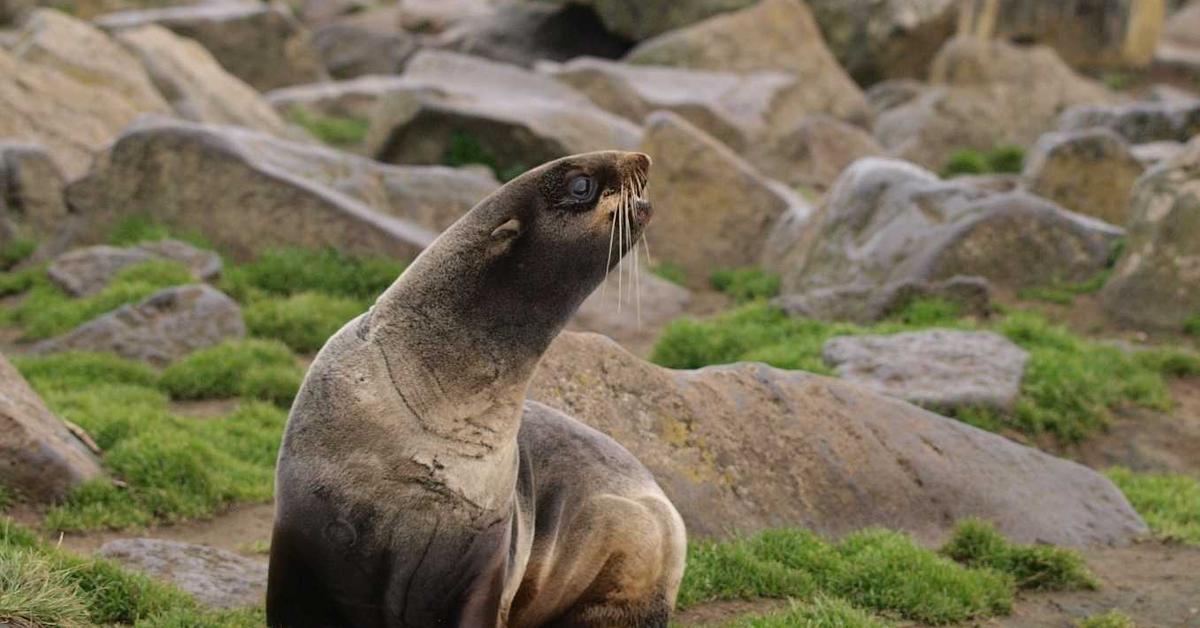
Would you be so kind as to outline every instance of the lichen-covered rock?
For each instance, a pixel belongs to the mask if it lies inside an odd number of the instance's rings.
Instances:
[[[828,195],[803,238],[786,257],[772,264],[782,274],[783,294],[802,294],[816,289],[860,287],[867,289],[904,281],[931,282],[958,276],[976,276],[986,278],[994,287],[1015,290],[1062,281],[1085,281],[1106,267],[1112,242],[1124,233],[1120,228],[1064,210],[1051,202],[1020,192],[998,193],[957,181],[942,182],[937,176],[914,165],[900,161],[872,158],[857,162],[845,171]]]
[[[777,220],[794,205],[805,205],[783,186],[764,178],[748,163],[718,141],[671,112],[659,112],[650,117],[642,150],[656,162],[650,190],[656,207],[655,219],[646,236],[653,243],[655,258],[681,266],[692,285],[704,285],[713,269],[755,265]]]
[[[47,273],[51,280],[69,294],[78,297],[91,295],[102,291],[123,269],[137,264],[155,260],[174,261],[184,265],[197,280],[207,281],[215,278],[221,272],[222,264],[220,256],[214,252],[198,249],[186,243],[174,240],[156,241],[125,248],[103,245],[87,247],[68,252],[55,258],[47,268]]]
[[[1006,338],[996,333],[934,329],[886,336],[845,336],[829,340],[822,349],[825,362],[834,367],[839,377],[884,394],[926,407],[949,411],[962,408],[983,407],[1007,410],[1013,407],[1018,397],[1029,354]]]
[[[315,82],[328,78],[311,40],[311,33],[301,25],[286,5],[280,2],[264,3],[248,3],[230,0],[182,6],[113,13],[97,18],[96,25],[113,32],[157,23],[181,36],[195,40],[207,48],[226,70],[260,91],[291,85]]]
[[[1110,128],[1133,144],[1140,144],[1162,141],[1186,142],[1200,132],[1200,100],[1189,101],[1141,102],[1125,104],[1083,106],[1072,108],[1063,113],[1059,122],[1059,130],[1072,131],[1098,127]]]
[[[874,128],[876,139],[893,155],[932,169],[941,169],[955,151],[966,148],[987,151],[1006,144],[1028,146],[1054,127],[1060,113],[1071,106],[1104,102],[1111,97],[1101,85],[1077,75],[1046,47],[1020,48],[1003,43],[955,39],[945,45],[931,68],[929,89],[902,105],[891,107],[878,116]]]
[[[808,0],[831,49],[845,68],[860,84],[869,85],[883,79],[905,77],[923,77],[941,46],[955,34],[959,0]]]
[[[218,124],[232,124],[275,134],[283,133],[285,125],[283,121],[252,87],[223,69],[209,51],[195,41],[177,35],[159,25],[149,25],[121,30],[115,38],[139,59],[161,92],[167,99],[178,116],[194,121]]]
[[[1124,138],[1107,129],[1099,128],[1079,132],[1051,133],[1041,137],[1027,158],[1022,178],[1030,192],[1049,199],[1072,211],[1092,216],[1116,225],[1125,225],[1128,217],[1128,199],[1134,183],[1143,171],[1143,167]]]
[[[1147,329],[1179,330],[1188,319],[1200,313],[1200,138],[1191,142],[1183,153],[1152,168],[1136,183],[1131,198],[1129,232],[1126,251],[1101,295],[1104,308],[1110,317],[1120,323]]]
[[[69,212],[63,197],[65,183],[62,173],[44,148],[35,144],[0,141],[0,248],[18,240],[30,239],[41,243],[49,253],[62,246],[69,237]]]
[[[192,595],[203,605],[220,608],[231,608],[257,606],[261,604],[266,591],[267,567],[265,563],[212,547],[162,539],[137,538],[115,540],[104,544],[96,553],[101,557],[115,561],[125,567],[171,584]]]
[[[113,353],[129,359],[143,361],[156,366],[165,366],[192,352],[245,336],[245,327],[240,308],[230,297],[205,284],[192,284],[162,290],[133,305],[126,305],[87,323],[63,335],[37,343],[29,349],[34,353],[48,353],[66,351]]]
[[[683,2],[676,0],[548,0],[557,4],[564,5],[569,3],[590,6],[609,30],[635,41],[640,41],[679,28],[693,24],[711,16],[730,11],[741,9],[754,4],[755,0],[690,0]]]
[[[413,258],[435,237],[434,229],[453,221],[496,186],[494,179],[450,169],[397,169],[319,146],[295,143],[239,128],[204,125],[160,119],[145,121],[123,133],[88,176],[68,187],[68,201],[89,223],[88,234],[105,234],[126,215],[144,215],[182,231],[197,231],[222,250],[245,260],[270,247],[337,248],[349,253]]]
[[[551,346],[531,384],[529,398],[560,410],[617,439],[644,463],[681,513],[692,537],[707,537],[749,533],[778,527],[801,527],[834,537],[874,525],[904,531],[928,542],[942,541],[961,518],[978,517],[993,521],[1004,534],[1018,541],[1075,546],[1127,542],[1147,529],[1118,489],[1095,471],[843,381],[749,363],[714,367],[693,371],[673,371],[645,363],[601,335],[565,333]]]
[[[450,52],[421,51],[408,63],[404,76],[413,82],[413,88],[391,94],[375,111],[367,141],[371,153],[384,162],[412,164],[442,163],[452,153],[466,149],[493,162],[499,171],[514,173],[569,154],[611,149],[630,150],[637,146],[642,131],[631,122],[597,108],[586,96],[548,77],[518,67]]]
[[[70,490],[83,482],[103,475],[101,467],[93,453],[53,414],[20,374],[4,357],[0,355],[0,486],[36,503],[51,503],[67,496]]]
[[[690,26],[645,41],[629,53],[625,60],[635,64],[676,66],[695,69],[737,72],[776,71],[789,73],[797,77],[808,99],[801,110],[806,113],[825,113],[844,120],[863,123],[868,116],[863,94],[829,51],[810,10],[801,0],[764,0],[748,8],[716,16]]]

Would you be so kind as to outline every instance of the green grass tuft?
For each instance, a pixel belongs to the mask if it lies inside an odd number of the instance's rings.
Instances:
[[[996,173],[1017,174],[1021,173],[1024,167],[1026,152],[1024,148],[1014,145],[1004,145],[994,149],[987,154],[987,160],[990,171]]]
[[[38,249],[38,242],[32,239],[16,238],[0,248],[0,270],[6,270],[10,269],[29,258]]]
[[[470,165],[481,165],[489,167],[500,181],[507,182],[521,175],[528,169],[524,165],[516,164],[506,167],[501,167],[497,158],[493,153],[483,146],[477,138],[467,133],[457,132],[451,137],[451,142],[442,158],[442,163],[447,166],[458,167]]]
[[[1126,615],[1117,610],[1113,610],[1106,613],[1089,617],[1078,624],[1079,628],[1136,628],[1136,624]]]
[[[758,618],[743,618],[727,624],[726,628],[886,628],[888,624],[842,599],[825,596],[818,596],[811,602],[802,603],[793,601],[790,608],[785,611]]]
[[[680,266],[671,262],[660,262],[651,267],[651,273],[665,280],[678,285],[686,285],[687,279],[687,272]]]
[[[295,351],[303,353],[313,353],[319,350],[329,338],[346,323],[367,310],[369,306],[362,301],[315,292],[308,292],[280,299],[263,299],[252,302],[244,310],[244,318],[249,331],[253,336],[280,340]]]
[[[304,292],[320,292],[330,295],[365,300],[373,300],[393,283],[405,270],[407,263],[385,258],[358,258],[345,255],[332,248],[314,251],[301,249],[278,249],[268,251],[255,261],[226,269],[220,287],[238,301],[247,302],[264,295],[290,296]]]
[[[45,276],[45,266],[39,265],[15,271],[0,273],[0,297],[16,295],[28,291],[37,283],[39,278]],[[6,310],[5,317],[10,318]]]
[[[780,286],[780,278],[776,275],[770,274],[758,268],[749,267],[736,269],[721,269],[714,271],[710,277],[710,283],[715,289],[732,297],[736,303],[742,304],[757,300],[773,298],[779,294]]]
[[[370,124],[368,120],[359,118],[321,115],[297,107],[291,109],[288,116],[291,121],[307,130],[313,136],[324,143],[338,147],[345,147],[361,143],[366,138]]]
[[[903,534],[879,530],[863,531],[832,545],[803,530],[769,531],[746,539],[717,543],[694,543],[690,549],[688,564],[680,594],[681,608],[712,600],[768,598],[808,598],[821,595],[839,597],[860,608],[932,624],[945,624],[1011,612],[1013,582],[1008,577],[991,570],[966,568],[921,547]]]
[[[953,152],[948,159],[942,171],[942,177],[950,177],[960,175],[975,175],[993,173],[1020,173],[1023,169],[1025,158],[1025,151],[1022,147],[1013,145],[1004,145],[989,151],[982,151],[971,149],[961,149]]]
[[[0,511],[4,511],[12,505],[13,501],[13,497],[8,488],[0,484]]]
[[[1185,321],[1183,329],[1184,333],[1196,337],[1200,337],[1200,314],[1198,314]]]
[[[1097,293],[1104,287],[1111,275],[1111,270],[1106,270],[1099,273],[1091,279],[1078,283],[1069,283],[1057,282],[1049,285],[1025,289],[1018,294],[1019,299],[1037,301],[1063,305],[1070,305],[1080,295]]]
[[[1200,545],[1200,481],[1187,476],[1137,473],[1124,468],[1112,468],[1106,474],[1123,491],[1132,505],[1156,534],[1161,537],[1194,545]]]
[[[78,587],[62,569],[57,569],[48,560],[29,549],[22,548],[16,549],[0,546],[0,625],[31,626],[46,628],[72,628],[85,626],[88,622],[88,612]]]
[[[950,177],[960,175],[976,175],[988,172],[988,163],[986,157],[982,152],[971,149],[961,149],[953,152],[949,157],[942,171],[942,177]]]
[[[1023,546],[1010,543],[991,524],[978,520],[969,520],[958,524],[952,539],[941,550],[943,554],[956,561],[975,568],[988,568],[1011,575],[1021,589],[1048,590],[1068,590],[1095,589],[1099,584],[1086,566],[1081,556],[1075,551],[1048,546]]]
[[[287,345],[277,341],[253,339],[241,341],[228,341],[220,345],[195,352],[168,367],[162,374],[161,386],[172,398],[180,400],[223,399],[238,397],[268,401],[289,406],[297,391],[304,374]]]
[[[95,295],[76,299],[69,296],[43,276],[36,277],[24,300],[7,314],[8,320],[22,327],[25,340],[38,340],[61,334],[124,305],[136,303],[163,289],[193,282],[193,278],[186,267],[175,261],[149,261],[122,269],[107,287]]]
[[[155,371],[143,363],[126,359],[110,354],[79,352],[65,352],[40,356],[14,356],[13,363],[40,394],[45,395],[55,391],[69,391],[99,385],[127,384],[136,386],[153,387],[158,385],[159,377]]]
[[[198,231],[189,231],[181,233],[173,233],[171,229],[152,218],[144,215],[132,215],[121,218],[108,234],[108,244],[115,246],[131,246],[146,242],[152,242],[173,239],[185,242],[200,249],[213,250],[214,246],[207,238]]]

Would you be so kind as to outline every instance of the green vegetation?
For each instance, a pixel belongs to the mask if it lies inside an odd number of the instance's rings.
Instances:
[[[1128,89],[1135,83],[1135,77],[1131,73],[1120,71],[1109,71],[1101,74],[1101,81],[1110,89],[1116,91],[1123,91]]]
[[[1113,610],[1103,614],[1090,617],[1079,623],[1079,628],[1136,628],[1135,623],[1126,615],[1117,610]]]
[[[162,374],[161,388],[175,399],[184,400],[243,398],[268,401],[284,406],[290,405],[303,378],[303,371],[286,345],[277,341],[252,339],[243,341],[229,341],[217,346],[195,352],[168,367]]]
[[[859,609],[842,599],[823,596],[817,596],[811,603],[792,602],[790,608],[786,611],[759,618],[746,618],[729,623],[725,628],[886,628],[886,623]]]
[[[80,628],[97,625],[124,626],[136,625],[140,628],[246,628],[263,625],[264,619],[260,610],[203,611],[190,596],[172,587],[158,583],[145,576],[126,571],[108,561],[79,557],[56,549],[7,519],[0,518],[0,623],[46,628]]]
[[[1073,303],[1076,297],[1085,294],[1094,294],[1100,291],[1107,282],[1111,275],[1111,270],[1104,270],[1091,279],[1078,283],[1070,283],[1058,282],[1045,286],[1022,290],[1018,295],[1022,300],[1039,301],[1057,304],[1066,305]]]
[[[44,265],[38,265],[11,272],[0,272],[0,297],[9,296],[23,293],[31,289],[38,281],[39,277],[44,277],[45,269]]]
[[[194,280],[186,267],[174,261],[149,261],[122,269],[107,287],[95,295],[81,298],[73,298],[56,286],[43,274],[33,275],[29,280],[28,294],[20,304],[6,313],[7,320],[21,326],[26,340],[39,340],[63,333],[123,305],[135,303],[165,288],[188,283]]]
[[[1184,328],[1184,333],[1196,337],[1200,337],[1200,314],[1192,317],[1185,321]]]
[[[1144,474],[1121,468],[1114,468],[1107,472],[1108,477],[1123,491],[1133,506],[1157,535],[1164,538],[1200,546],[1200,481],[1188,476],[1177,475]]]
[[[1,485],[0,486],[0,511],[6,510],[13,502],[13,497],[7,488]]]
[[[316,138],[324,143],[338,147],[352,146],[361,142],[366,138],[370,125],[368,120],[354,117],[328,116],[310,112],[298,106],[290,110],[288,116],[292,122],[302,127]]]
[[[1021,146],[1005,145],[986,152],[972,149],[961,149],[952,153],[942,171],[942,176],[949,177],[960,175],[972,175],[992,173],[1019,173],[1023,169],[1025,157],[1025,151]]]
[[[528,168],[523,165],[515,164],[502,169],[496,156],[489,150],[474,136],[463,132],[455,132],[451,138],[450,144],[442,159],[442,163],[447,166],[458,167],[469,165],[483,165],[489,167],[500,181],[505,182],[512,180],[524,173]]]
[[[372,301],[397,279],[405,270],[407,263],[385,258],[361,258],[348,256],[334,249],[310,250],[292,248],[268,250],[255,261],[235,266],[226,270],[221,281],[221,289],[239,301],[245,302],[266,296],[290,296],[305,292],[320,292],[329,295]]]
[[[1072,551],[1050,546],[1020,546],[1009,543],[991,524],[977,520],[968,520],[959,525],[953,538],[942,550],[943,554],[958,562],[974,568],[990,568],[1013,576],[1018,586],[1023,589],[1050,590],[1067,590],[1094,589],[1099,586],[1079,554]]]
[[[1050,434],[1064,441],[1075,442],[1110,423],[1112,409],[1127,403],[1160,410],[1170,409],[1171,401],[1164,377],[1200,372],[1200,355],[1176,349],[1130,352],[1109,344],[1084,339],[1034,313],[1016,312],[986,326],[959,318],[953,302],[916,300],[888,321],[869,327],[791,318],[782,311],[762,303],[747,305],[704,322],[686,317],[669,324],[652,352],[651,360],[663,366],[685,369],[742,361],[759,361],[781,368],[829,374],[830,370],[821,358],[824,342],[839,335],[890,334],[937,326],[966,329],[990,329],[1004,335],[1031,353],[1017,407],[1007,415],[984,409],[963,409],[956,412],[957,418],[986,429],[1014,427],[1030,435]]]
[[[759,268],[749,267],[734,269],[721,269],[714,271],[710,277],[710,283],[715,289],[732,297],[736,303],[741,304],[757,300],[769,299],[778,295],[780,288],[780,278],[776,275],[768,273]]]
[[[115,246],[131,246],[146,242],[153,242],[171,239],[182,241],[201,249],[212,250],[214,247],[208,239],[197,231],[180,232],[174,232],[164,225],[150,217],[142,215],[131,215],[121,219],[109,233],[108,244]]]
[[[670,262],[661,262],[651,266],[650,272],[661,278],[678,285],[686,285],[687,279],[687,272],[680,266]]]
[[[35,240],[22,238],[16,238],[0,248],[0,270],[8,270],[27,259],[37,250],[38,244]]]
[[[360,301],[313,292],[294,295],[283,299],[265,299],[250,303],[243,311],[247,328],[252,335],[280,340],[297,352],[312,353],[320,349],[329,338],[347,322],[365,311],[368,306]]]

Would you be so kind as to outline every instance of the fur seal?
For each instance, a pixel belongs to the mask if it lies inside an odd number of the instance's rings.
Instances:
[[[282,628],[333,627],[666,627],[685,567],[685,531],[679,515],[646,469],[616,441],[554,410],[525,400],[528,383],[544,351],[584,300],[639,239],[653,211],[644,194],[651,159],[639,153],[601,152],[563,158],[524,174],[489,196],[440,236],[364,314],[333,335],[312,364],[290,414],[277,466],[277,511],[271,546],[267,603],[269,625]]]

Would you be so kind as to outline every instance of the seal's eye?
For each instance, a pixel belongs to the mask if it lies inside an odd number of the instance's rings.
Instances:
[[[574,200],[585,202],[590,201],[594,198],[597,187],[593,178],[587,175],[580,175],[572,179],[568,185],[569,192]]]

